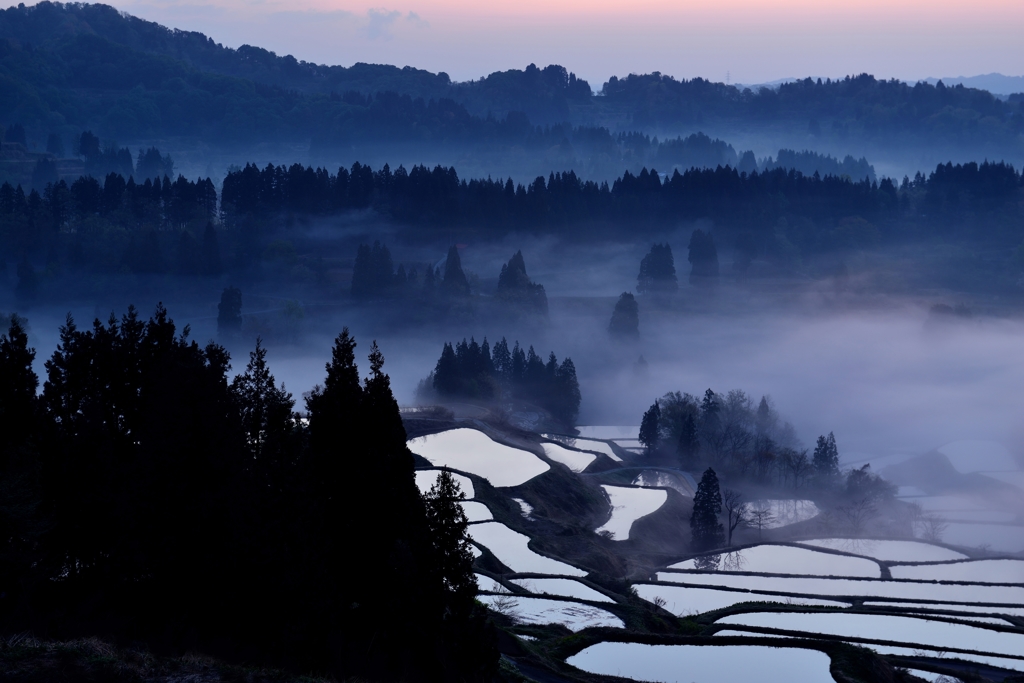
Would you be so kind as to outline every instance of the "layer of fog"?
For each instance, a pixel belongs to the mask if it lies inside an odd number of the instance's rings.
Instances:
[[[895,454],[916,455],[961,438],[1004,442],[1018,458],[1024,434],[1019,428],[1019,397],[1024,381],[1024,324],[1020,320],[979,317],[936,324],[929,320],[928,307],[936,298],[897,298],[878,293],[871,299],[850,300],[820,285],[779,285],[769,280],[725,281],[713,293],[695,289],[686,283],[685,240],[673,235],[681,292],[674,302],[662,306],[640,298],[641,340],[626,345],[609,340],[607,325],[617,294],[635,289],[638,264],[650,243],[564,247],[552,241],[511,238],[501,243],[468,246],[462,251],[465,270],[476,275],[482,294],[492,293],[500,265],[522,246],[531,278],[545,285],[550,301],[550,322],[543,326],[523,326],[497,321],[439,321],[413,327],[377,313],[388,305],[355,308],[344,303],[319,308],[308,300],[301,331],[292,341],[267,340],[272,371],[298,399],[323,377],[332,339],[345,324],[356,334],[363,371],[371,340],[378,339],[400,403],[413,403],[417,384],[434,367],[443,343],[467,337],[517,340],[546,357],[549,351],[574,358],[583,394],[580,424],[635,424],[654,399],[669,391],[745,390],[755,402],[766,394],[808,447],[818,435],[834,430],[844,461],[853,462]],[[139,297],[127,290],[115,300],[25,310],[38,352],[37,371],[57,346],[57,329],[69,308],[81,327],[135,302],[146,317],[161,298],[180,327],[191,323],[193,337],[202,343],[216,336],[216,303],[223,283],[213,283],[201,298]],[[411,247],[391,244],[395,262],[422,263],[443,260],[444,247]],[[243,286],[244,313],[253,313],[254,300],[271,295],[288,295],[271,283]],[[243,370],[252,339],[230,343],[235,371]],[[645,373],[635,363],[642,354],[648,366]]]

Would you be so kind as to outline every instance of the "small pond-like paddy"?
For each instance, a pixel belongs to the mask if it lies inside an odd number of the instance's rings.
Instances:
[[[508,487],[517,486],[547,471],[551,467],[531,452],[511,447],[495,442],[482,432],[467,428],[460,428],[409,440],[409,449],[439,467],[444,466],[473,474],[488,480],[494,487]]]
[[[717,572],[756,572],[761,573],[880,578],[882,569],[874,560],[834,554],[796,547],[765,544],[718,555]],[[696,558],[670,565],[670,569],[698,570]],[[705,557],[700,568],[708,569],[709,558]],[[715,556],[710,556],[711,562]]]
[[[611,517],[604,525],[595,530],[597,533],[608,532],[613,540],[627,540],[632,526],[635,521],[658,510],[667,500],[667,491],[659,489],[635,488],[601,485],[609,497],[612,509]]]
[[[565,661],[569,664],[588,673],[659,683],[749,683],[755,680],[759,683],[823,682],[832,680],[829,670],[831,660],[824,653],[814,650],[760,646],[733,646],[651,645],[636,643],[603,642],[588,647]]]

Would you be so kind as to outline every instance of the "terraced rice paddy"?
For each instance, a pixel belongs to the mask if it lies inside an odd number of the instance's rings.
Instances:
[[[784,574],[796,574],[814,576],[835,576],[877,578],[881,578],[881,569],[875,561],[863,558],[853,557],[788,546],[765,544],[718,555],[717,572],[750,572]],[[697,560],[691,559],[670,566],[670,569],[692,570],[697,569]],[[709,569],[706,559],[702,568]]]
[[[599,533],[607,532],[613,540],[628,540],[631,527],[635,521],[658,510],[667,500],[667,491],[660,489],[655,489],[624,487],[601,485],[609,497],[612,509],[611,519],[595,531]]]
[[[985,585],[939,584],[927,582],[839,579],[800,577],[783,577],[756,575],[743,575],[724,573],[690,573],[660,572],[656,575],[659,581],[709,586],[721,586],[763,592],[778,592],[797,595],[870,597],[933,601],[949,603],[974,603],[1007,604],[1014,606],[1024,606],[1024,587]]]
[[[1009,583],[1024,584],[1024,560],[1000,559],[1002,560],[981,560],[934,565],[894,566],[890,568],[893,579],[904,579],[998,583]]]
[[[498,522],[485,522],[470,525],[468,532],[474,542],[486,548],[503,564],[514,572],[550,574],[572,576],[584,576],[587,572],[567,564],[539,554],[528,547],[529,537],[519,533]]]
[[[571,579],[547,578],[531,578],[529,579],[513,579],[512,582],[524,588],[532,593],[554,595],[573,598],[595,602],[615,602],[602,593],[579,582]]]
[[[613,614],[605,610],[581,603],[540,598],[504,595],[499,596],[489,595],[481,595],[478,599],[493,609],[497,604],[500,611],[513,618],[516,622],[524,624],[560,624],[572,631],[577,631],[591,627],[605,627],[620,628],[624,627],[623,622]]]
[[[962,553],[939,546],[921,542],[911,541],[833,538],[797,541],[803,545],[808,545],[840,551],[873,558],[877,560],[891,562],[938,562],[964,559],[968,557]]]
[[[649,645],[637,643],[602,642],[589,647],[566,660],[568,664],[589,673],[663,683],[748,683],[754,679],[760,683],[787,683],[831,680],[829,656],[817,651],[793,648],[774,648],[763,646],[731,646]]]
[[[750,503],[750,508],[754,510],[763,509],[768,510],[771,516],[770,521],[763,526],[767,529],[772,529],[809,520],[818,515],[819,511],[817,507],[812,501],[806,500],[774,499],[765,499],[763,500],[755,500]]]
[[[811,634],[823,634],[876,641],[887,641],[900,645],[917,645],[936,650],[970,650],[991,655],[1020,656],[1024,651],[1024,634],[1005,632],[976,626],[912,617],[831,612],[800,613],[796,612],[760,612],[730,615],[717,620],[718,624],[776,629]]]
[[[664,608],[674,614],[681,616],[703,613],[726,608],[743,602],[774,602],[786,604],[811,605],[842,608],[848,606],[848,603],[810,598],[776,596],[767,594],[665,585],[645,584],[635,584],[638,595],[649,602],[664,601]]]
[[[508,487],[517,486],[545,472],[550,468],[548,464],[532,453],[495,442],[482,432],[474,429],[460,428],[413,439],[408,442],[410,450],[437,466],[443,466],[480,476],[496,487]]]
[[[545,454],[549,459],[567,466],[571,471],[579,473],[585,470],[597,457],[593,454],[569,449],[559,445],[551,443],[542,443],[541,446]]]

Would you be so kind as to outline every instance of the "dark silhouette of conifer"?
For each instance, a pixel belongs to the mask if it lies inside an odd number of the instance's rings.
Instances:
[[[696,420],[692,412],[688,412],[683,422],[677,449],[683,467],[691,466],[696,460],[699,454],[700,448],[700,444]]]
[[[831,431],[827,436],[819,436],[815,448],[812,459],[812,466],[819,485],[826,487],[835,483],[840,478],[839,455],[834,435]]]
[[[637,291],[642,294],[671,292],[677,290],[678,286],[674,260],[670,245],[666,244],[654,244],[648,254],[642,259],[638,276]]]
[[[614,308],[609,326],[609,331],[612,336],[622,339],[634,339],[639,337],[639,325],[638,304],[634,296],[628,292],[622,292]]]
[[[724,529],[719,519],[722,508],[722,502],[718,478],[713,468],[708,468],[703,474],[694,497],[693,508],[690,522],[691,534],[691,541],[694,549],[698,551],[707,550],[721,546],[724,541]]]
[[[239,288],[228,287],[223,290],[218,308],[218,333],[224,335],[233,335],[241,332],[242,322],[242,294]]]
[[[499,276],[495,298],[509,307],[514,314],[523,315],[533,314],[540,315],[548,315],[548,302],[543,285],[533,283],[529,278],[526,271],[525,261],[520,249],[507,263],[502,266]]]
[[[468,533],[468,519],[459,502],[465,500],[465,495],[449,471],[445,467],[438,476],[436,481],[424,497],[430,536],[444,582],[447,599],[453,603],[460,603],[459,608],[466,609],[476,593],[477,587],[472,567],[474,559]]]
[[[449,250],[445,265],[444,275],[442,282],[442,288],[449,296],[458,297],[465,297],[470,295],[470,288],[468,280],[462,268],[458,248],[453,244]]]
[[[639,441],[649,454],[657,449],[661,439],[660,426],[661,411],[658,401],[656,401],[644,414],[642,418],[638,437]]]

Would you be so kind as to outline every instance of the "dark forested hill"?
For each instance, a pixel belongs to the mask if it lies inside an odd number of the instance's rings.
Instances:
[[[226,48],[201,33],[174,30],[121,13],[106,5],[43,3],[0,10],[0,124],[23,124],[30,140],[43,141],[55,130],[69,140],[85,129],[121,142],[185,137],[211,146],[268,144],[309,145],[320,151],[348,150],[347,157],[382,161],[399,157],[448,164],[475,159],[478,173],[531,175],[535,170],[522,159],[543,160],[541,166],[571,168],[587,176],[608,179],[656,160],[660,167],[688,162],[672,149],[653,157],[635,145],[652,146],[651,135],[672,138],[701,130],[735,138],[763,153],[784,147],[833,154],[839,159],[856,150],[902,175],[950,159],[1024,160],[1024,101],[1015,96],[1003,101],[980,89],[879,80],[866,75],[825,82],[808,79],[757,92],[701,79],[679,80],[657,73],[609,79],[596,96],[588,83],[559,65],[496,72],[478,80],[453,84],[446,74],[382,65],[325,66],[304,62],[256,47]],[[727,153],[708,149],[722,162],[747,167]],[[871,176],[865,167],[841,172]],[[479,162],[489,155],[503,162]]]

